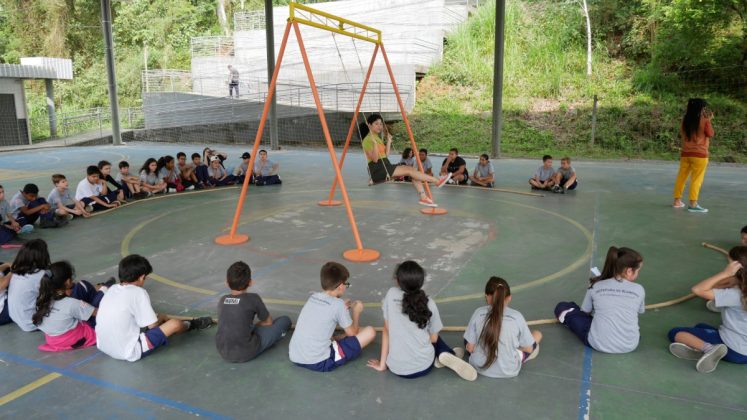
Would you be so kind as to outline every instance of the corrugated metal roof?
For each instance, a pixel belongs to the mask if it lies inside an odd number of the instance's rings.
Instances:
[[[72,65],[72,61],[68,59],[51,58],[43,57],[27,57],[21,59],[21,64],[0,64],[0,78],[33,79],[49,79],[72,80],[73,76]]]

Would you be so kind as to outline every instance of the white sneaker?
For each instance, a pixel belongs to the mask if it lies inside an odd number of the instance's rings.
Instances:
[[[715,305],[715,300],[708,300],[706,303],[706,308],[710,311],[716,313],[720,313],[721,311],[721,309]]]
[[[720,360],[727,354],[728,350],[727,346],[723,344],[719,344],[713,346],[710,351],[704,353],[699,359],[696,365],[696,370],[701,373],[709,373],[713,372],[716,368]]]
[[[463,348],[459,347],[455,347],[452,349],[454,352],[456,357],[460,358],[458,359],[463,359],[465,353]],[[444,363],[443,365],[437,357],[434,361],[434,367],[437,368],[444,368]]]
[[[473,381],[477,379],[477,370],[467,362],[450,353],[444,352],[439,355],[438,359],[444,366],[449,368],[459,375],[463,379],[470,381]]]
[[[85,206],[85,211],[89,213],[92,213],[93,211],[93,206],[89,204]]]
[[[185,190],[194,190],[195,186],[194,188],[194,185],[190,185],[190,186],[185,188]]]
[[[703,352],[689,346],[683,343],[674,342],[669,345],[669,350],[671,354],[681,359],[690,360],[699,360],[703,356]]]
[[[537,342],[536,346],[529,356],[524,360],[524,364],[525,363],[536,358],[538,355],[540,350],[540,346]]]
[[[72,214],[67,214],[66,216],[68,221],[70,221],[74,219],[74,215]]]
[[[34,231],[34,226],[30,224],[29,224],[21,226],[18,232],[18,234],[26,234],[30,233]]]
[[[166,189],[166,193],[172,193],[176,192],[176,189],[174,188],[169,187]]]

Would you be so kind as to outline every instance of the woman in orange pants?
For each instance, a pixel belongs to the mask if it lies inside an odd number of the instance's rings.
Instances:
[[[711,123],[714,114],[707,108],[707,103],[704,99],[692,98],[688,102],[687,109],[680,128],[680,137],[682,141],[680,164],[678,175],[675,183],[673,195],[674,199],[673,208],[685,208],[682,197],[687,179],[691,177],[689,195],[689,204],[687,208],[689,212],[707,213],[708,209],[701,207],[698,202],[699,193],[701,188],[708,163],[709,143],[710,138],[714,136],[714,132]]]

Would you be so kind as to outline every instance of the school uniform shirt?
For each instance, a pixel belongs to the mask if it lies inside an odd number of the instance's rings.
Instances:
[[[3,199],[4,200],[0,200],[0,223],[4,224],[5,223],[10,221],[8,214],[11,214],[12,212],[10,205],[7,201]],[[0,310],[2,309],[0,306]]]
[[[534,339],[525,319],[521,313],[509,307],[504,308],[496,359],[488,368],[482,369],[488,357],[479,341],[485,322],[491,310],[491,306],[483,306],[475,310],[470,320],[463,338],[476,346],[469,358],[469,363],[476,368],[479,373],[485,376],[496,378],[508,378],[517,376],[522,366],[522,352],[520,348],[529,347],[534,344]]]
[[[170,171],[166,167],[162,167],[158,174],[158,178],[161,179],[166,179],[166,182],[171,183],[175,183],[179,177],[177,172],[176,169]]]
[[[158,184],[160,180],[157,174],[148,172],[144,170],[143,170],[139,173],[139,177],[141,181],[142,182],[149,185],[156,185]]]
[[[465,173],[466,171],[466,163],[462,157],[458,156],[449,164],[447,168],[447,172],[454,173],[462,166],[465,166]],[[445,158],[442,162],[442,166],[445,164],[448,158]]]
[[[494,174],[494,168],[491,162],[489,162],[485,165],[482,165],[478,163],[475,169],[476,172],[478,177],[487,177],[493,174]]]
[[[20,190],[11,198],[10,203],[10,209],[12,214],[14,218],[18,218],[21,213],[20,208],[27,206],[30,201],[26,199]]]
[[[728,348],[743,355],[747,355],[747,312],[744,307],[744,303],[742,300],[742,293],[738,287],[723,289],[713,289],[715,305],[720,308],[724,308],[721,312],[722,324],[719,328],[719,335]]]
[[[110,192],[113,191],[118,190],[122,188],[122,184],[118,183],[120,182],[114,178],[110,175],[108,175],[104,178],[104,182],[106,186],[106,183],[111,184],[114,188],[110,188],[107,184],[107,188]]]
[[[248,163],[242,161],[242,163],[238,165],[234,171],[234,175],[246,175],[248,171]]]
[[[638,322],[638,315],[645,312],[645,290],[640,284],[624,280],[620,281],[612,278],[596,282],[593,287],[587,291],[580,309],[588,313],[593,312],[593,318],[588,337],[589,344],[596,350],[607,353],[625,353],[635,350],[639,342],[640,336]]]
[[[271,160],[267,159],[263,164],[261,160],[257,160],[255,163],[254,168],[255,173],[259,173],[259,176],[268,176],[271,174],[274,163]]]
[[[12,275],[8,289],[8,295],[7,302],[10,318],[24,331],[33,331],[38,328],[32,323],[32,317],[36,309],[36,300],[38,296],[40,283],[44,274],[44,270],[39,270],[33,273],[24,275],[14,274]]]
[[[58,207],[58,203],[60,203],[64,206],[72,205],[76,204],[68,187],[62,193],[56,187],[48,194],[47,201],[52,209],[56,209]]]
[[[207,170],[209,178],[220,179],[222,178],[227,174],[226,169],[219,165],[217,168],[213,168],[211,164]]]
[[[124,185],[125,183],[123,181],[123,174],[119,173],[115,179],[116,182],[120,185]]]
[[[289,346],[289,357],[292,362],[300,364],[315,364],[329,359],[330,355],[331,338],[335,329],[338,325],[343,329],[350,327],[353,323],[348,309],[342,299],[331,296],[324,292],[318,292],[311,295],[300,312]]]
[[[413,167],[417,167],[414,156],[412,157],[407,159],[403,158],[400,160],[399,164]]]
[[[429,169],[432,170],[432,164],[429,158],[427,156],[425,160],[421,162],[423,166],[424,173],[427,173]]]
[[[97,197],[101,195],[103,190],[101,184],[91,184],[86,177],[78,183],[76,190],[75,199],[81,201],[82,199],[96,196]]]
[[[255,317],[261,321],[266,320],[270,315],[262,300],[256,293],[244,293],[239,295],[225,295],[220,298],[218,305],[218,314],[219,324],[215,339],[216,347],[220,355],[229,362],[245,362],[256,356],[260,349],[261,345],[260,337],[255,332],[255,327],[254,323]]]
[[[558,168],[557,173],[558,171],[561,175],[562,179],[566,179],[564,180],[570,179],[571,176],[575,174],[575,169],[571,166],[570,165],[568,169],[561,168],[563,167]]]
[[[89,319],[95,310],[93,306],[81,300],[69,297],[65,297],[60,300],[54,300],[52,303],[50,314],[43,319],[38,329],[50,336],[58,336],[66,333],[76,327],[79,321],[85,321]]]
[[[142,349],[139,342],[140,330],[157,322],[158,318],[152,307],[148,293],[144,288],[130,284],[115,284],[108,289],[100,303],[96,319],[97,348],[103,352],[116,359],[131,361],[138,361],[142,355]]]
[[[433,364],[435,357],[435,350],[430,340],[430,336],[439,332],[443,327],[438,310],[434,301],[429,297],[427,307],[433,313],[425,329],[420,329],[402,310],[402,300],[405,293],[398,287],[391,287],[382,301],[382,311],[389,328],[389,351],[386,363],[390,371],[398,375],[408,375],[423,371]]]
[[[4,309],[7,299],[7,290],[3,290],[1,291],[0,292],[0,311],[1,313]]]
[[[555,174],[555,170],[551,167],[552,168],[547,168],[543,165],[542,164],[537,170],[534,175],[534,177],[540,181],[545,181],[549,179]]]

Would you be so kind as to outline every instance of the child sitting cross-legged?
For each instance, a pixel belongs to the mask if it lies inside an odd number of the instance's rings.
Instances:
[[[521,313],[507,306],[511,300],[511,293],[509,285],[504,279],[494,276],[489,279],[485,287],[485,298],[488,305],[476,309],[471,318],[464,335],[467,351],[471,353],[469,359],[470,364],[476,368],[479,373],[485,376],[497,378],[508,378],[517,376],[523,364],[535,358],[539,352],[539,344],[543,335],[538,331],[530,331],[526,321]]]
[[[322,267],[320,275],[323,291],[312,294],[301,310],[289,347],[289,355],[291,362],[313,371],[328,372],[358,357],[363,349],[374,340],[376,333],[372,326],[359,327],[359,319],[363,309],[363,304],[360,300],[352,301],[340,299],[350,286],[348,270],[341,264],[334,262],[328,262]],[[345,336],[340,338],[332,339],[335,329],[338,325],[344,330]],[[352,319],[350,314],[352,308]]]
[[[422,288],[425,280],[425,270],[415,261],[405,261],[397,266],[395,277],[398,286],[390,288],[382,301],[382,307],[384,322],[380,359],[368,360],[368,366],[378,371],[384,371],[388,369],[402,378],[411,379],[428,375],[434,366],[438,368],[447,367],[455,372],[463,379],[473,381],[477,378],[477,372],[471,365],[463,360],[464,351],[460,348],[450,348],[439,335],[443,325],[435,302],[426,295]]]
[[[254,283],[251,274],[251,268],[244,262],[240,261],[232,264],[228,269],[226,283],[231,290],[230,294],[221,297],[218,304],[218,330],[215,338],[216,348],[223,359],[230,362],[246,362],[255,358],[285,336],[291,325],[291,319],[285,315],[273,320],[259,295],[246,292]],[[255,316],[258,321],[255,325]]]
[[[143,288],[146,277],[153,271],[149,261],[144,257],[135,254],[124,257],[119,263],[118,272],[120,283],[109,287],[99,306],[96,321],[97,348],[115,359],[133,362],[149,355],[159,347],[164,346],[168,343],[167,337],[190,330],[198,330],[210,327],[214,323],[210,317],[194,318],[190,320],[169,319],[166,315],[157,315],[153,309],[147,291]],[[143,327],[146,332],[140,332]]]
[[[79,182],[76,190],[75,199],[83,202],[86,206],[86,211],[95,211],[118,207],[121,203],[117,199],[118,193],[105,191],[104,187],[100,181],[102,174],[96,165],[87,166],[86,173],[86,177]]]
[[[75,199],[68,186],[68,182],[65,176],[61,174],[53,174],[52,179],[55,188],[48,194],[47,201],[57,216],[66,216],[70,218],[75,216],[90,217],[92,214],[85,210],[85,205],[80,201]]]
[[[74,269],[70,263],[66,261],[52,263],[41,280],[38,296],[36,300],[36,310],[31,320],[45,335],[45,344],[39,346],[39,350],[57,352],[93,346],[96,342],[96,336],[93,327],[96,308],[107,287],[102,285],[97,292],[89,282],[88,286],[92,299],[88,302],[74,295],[76,285],[73,281]]]

